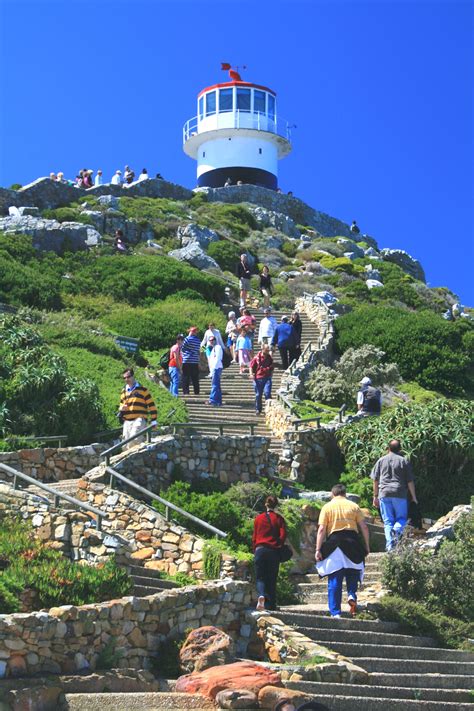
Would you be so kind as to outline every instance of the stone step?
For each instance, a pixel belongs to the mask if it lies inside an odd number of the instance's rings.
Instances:
[[[472,698],[470,692],[464,689],[414,688],[400,686],[396,687],[390,687],[361,684],[351,684],[320,682],[310,682],[300,681],[298,682],[285,682],[285,688],[297,690],[314,695],[317,699],[322,694],[337,696],[354,696],[368,698],[374,697],[386,699],[404,699],[417,701],[462,702],[469,702]]]
[[[145,585],[134,585],[133,592],[134,597],[147,597],[153,595],[159,594],[159,593],[164,591],[166,588],[159,586],[152,584],[154,585],[143,586]]]
[[[449,689],[458,689],[471,690],[473,687],[473,681],[472,674],[459,674],[431,673],[416,674],[408,671],[404,673],[384,672],[374,672],[370,674],[369,680],[371,685],[393,687],[420,688]]]
[[[372,630],[338,629],[331,628],[323,629],[315,627],[297,626],[298,632],[339,652],[336,645],[343,643],[348,643],[362,645],[386,645],[410,647],[431,648],[436,647],[436,641],[429,637],[416,637],[408,635],[377,632]],[[342,649],[341,653],[346,654]],[[348,652],[346,656],[351,656]]]
[[[321,694],[317,696],[318,703],[327,704],[330,711],[354,711],[359,708],[362,711],[462,711],[472,711],[472,707],[469,702],[465,703],[440,701],[422,701],[403,699],[389,699],[385,697],[375,697],[371,698],[358,696],[335,696],[331,694]]]
[[[368,582],[376,582],[381,581],[383,576],[381,572],[375,567],[368,570],[366,567],[364,578],[364,585],[368,584]],[[312,574],[308,572],[304,577],[299,584],[303,585],[306,584],[326,584],[325,579],[321,579],[317,573]]]
[[[344,630],[382,633],[393,634],[403,634],[400,630],[400,626],[394,622],[384,622],[377,620],[361,620],[357,618],[349,618],[334,619],[329,616],[326,605],[325,614],[321,614],[317,612],[310,612],[306,610],[306,606],[299,606],[300,610],[295,606],[287,606],[281,609],[274,615],[286,623],[300,627],[336,630]]]
[[[361,657],[377,657],[378,661],[387,659],[408,660],[412,662],[418,661],[423,662],[446,662],[458,664],[470,664],[474,673],[474,655],[466,651],[423,646],[417,646],[418,637],[411,637],[412,645],[374,643],[370,644],[356,641],[347,641],[333,640],[330,647],[335,651],[354,660]]]
[[[190,694],[171,692],[149,692],[117,693],[93,693],[65,694],[65,708],[70,711],[185,711],[192,709],[202,711],[215,708],[212,701],[196,694]]]
[[[381,672],[398,674],[411,673],[415,675],[429,674],[430,673],[435,674],[472,675],[474,672],[474,662],[469,662],[447,661],[435,660],[405,659],[397,657],[389,658],[383,658],[353,655],[352,658],[357,665],[362,666],[367,672]],[[396,651],[404,649],[399,647]]]

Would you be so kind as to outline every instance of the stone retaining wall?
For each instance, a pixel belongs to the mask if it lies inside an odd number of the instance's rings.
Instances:
[[[85,446],[60,448],[50,448],[52,447],[19,450],[14,452],[0,452],[0,462],[18,470],[23,473],[45,483],[65,480],[74,478],[78,478],[100,463],[100,454],[110,445],[100,444],[93,444]],[[10,477],[0,469],[0,480],[12,481]]]
[[[213,479],[227,485],[242,481],[257,481],[260,477],[275,473],[276,458],[269,450],[270,438],[259,436],[220,436],[187,434],[181,431],[179,434],[159,436],[150,444],[143,444],[133,450],[125,452],[113,458],[110,464],[114,469],[155,493],[167,488],[174,477],[188,481],[207,479]]]
[[[68,605],[30,614],[16,614],[0,616],[0,677],[29,676],[40,674],[66,674],[95,669],[99,653],[113,640],[115,653],[118,657],[117,666],[121,668],[149,668],[152,663],[159,671],[160,645],[168,639],[178,638],[188,629],[208,625],[217,625],[236,639],[241,653],[245,650],[250,633],[250,625],[245,623],[245,610],[251,604],[251,588],[248,583],[228,581],[199,586],[168,590],[146,598],[127,597],[102,603],[79,606]]]

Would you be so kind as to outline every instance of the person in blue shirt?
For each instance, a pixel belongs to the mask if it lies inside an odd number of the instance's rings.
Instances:
[[[293,327],[289,322],[289,316],[282,316],[280,323],[275,330],[272,341],[272,345],[277,346],[280,353],[283,369],[286,370],[289,366],[289,354],[290,350],[294,349],[296,342],[296,335]]]
[[[189,335],[184,339],[181,351],[183,360],[182,369],[182,390],[184,395],[189,394],[190,381],[193,385],[194,393],[198,396],[200,391],[199,384],[199,365],[201,340],[198,336],[198,328],[194,326],[189,329]]]

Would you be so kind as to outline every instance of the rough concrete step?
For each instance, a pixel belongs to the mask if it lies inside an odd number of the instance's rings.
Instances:
[[[298,690],[310,694],[314,694],[317,699],[320,694],[339,696],[375,697],[387,699],[405,699],[417,701],[423,701],[468,702],[472,699],[470,692],[464,689],[438,689],[430,688],[388,687],[363,684],[350,684],[319,682],[310,682],[300,681],[298,682],[285,682],[285,688]]]
[[[140,576],[132,575],[132,579],[135,588],[143,586],[153,588],[166,589],[170,589],[180,587],[174,582],[169,580],[150,577],[151,576]]]
[[[448,661],[434,660],[406,659],[397,657],[389,658],[379,658],[373,657],[352,655],[354,662],[369,672],[380,672],[400,674],[411,672],[414,675],[419,675],[432,673],[437,674],[471,675],[471,684],[474,671],[474,662],[468,662]],[[399,647],[396,651],[403,650],[403,647]]]
[[[213,702],[199,695],[170,692],[137,692],[129,693],[65,694],[66,704],[65,708],[70,711],[154,711],[159,709],[163,711],[186,711],[190,709],[200,710],[215,709]]]
[[[471,690],[473,686],[473,681],[472,674],[465,675],[461,673],[455,674],[433,673],[415,674],[408,671],[405,673],[381,672],[371,673],[369,679],[371,685],[393,687],[420,688],[449,689],[458,689]]]
[[[366,568],[365,572],[363,585],[365,585],[369,582],[377,582],[382,580],[383,575],[375,566],[369,569]],[[301,580],[298,584],[304,585],[307,584],[312,584],[314,585],[321,584],[328,585],[325,578],[321,579],[317,573],[307,573]]]
[[[298,626],[298,631],[310,638],[323,644],[337,651],[335,644],[346,643],[376,645],[386,645],[431,648],[436,647],[436,641],[428,637],[416,637],[408,635],[384,633],[383,632],[349,629],[319,629],[314,627]]]
[[[325,615],[306,611],[305,606],[300,606],[300,610],[295,606],[289,606],[281,608],[275,616],[283,621],[293,625],[310,628],[337,630],[349,630],[393,634],[397,634],[400,630],[399,624],[392,622],[384,622],[377,620],[362,620],[355,618],[348,618],[334,619],[329,616],[326,605]]]
[[[403,699],[390,699],[383,697],[376,697],[370,698],[358,696],[339,696],[320,694],[317,698],[318,702],[325,704],[333,711],[354,711],[359,708],[362,711],[454,711],[472,711],[473,706],[468,703],[464,703],[440,701],[422,701]]]
[[[164,591],[166,588],[160,586],[154,585],[145,586],[143,585],[134,585],[133,592],[134,597],[147,597],[153,595],[159,594],[159,593]]]
[[[395,660],[393,659],[427,662],[446,662],[460,664],[464,663],[472,665],[471,669],[474,673],[474,655],[466,651],[423,646],[417,646],[417,638],[413,636],[411,645],[399,645],[374,643],[370,644],[356,642],[352,642],[333,640],[331,649],[353,659],[361,657],[377,657],[379,661],[386,659]]]
[[[154,569],[136,565],[132,565],[127,567],[128,572],[132,577],[136,576],[145,577],[153,579],[158,579],[162,580],[160,571]],[[165,581],[173,584],[172,581]]]

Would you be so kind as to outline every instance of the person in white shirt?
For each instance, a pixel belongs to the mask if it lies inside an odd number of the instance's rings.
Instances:
[[[117,170],[111,180],[111,184],[116,185],[120,185],[122,182],[122,172],[119,170]]]
[[[235,345],[238,335],[238,328],[237,324],[236,315],[234,311],[230,311],[228,314],[228,320],[225,331],[227,338],[227,348],[230,349],[233,361],[233,364],[237,362],[235,349]]]
[[[139,183],[141,181],[148,180],[149,178],[149,176],[146,168],[143,168],[141,173],[138,178]]]
[[[102,170],[100,168],[97,172],[97,173],[94,180],[94,186],[99,186],[103,184]]]
[[[223,358],[223,348],[217,341],[216,337],[213,334],[209,339],[209,345],[211,349],[208,360],[212,378],[211,387],[208,404],[215,406],[222,406],[221,378],[223,366],[222,360]]]
[[[211,369],[209,361],[210,355],[210,348],[211,346],[210,342],[211,338],[214,338],[216,342],[224,349],[224,343],[220,331],[216,328],[214,323],[209,323],[208,328],[205,332],[203,338],[201,342],[201,348],[205,349],[208,360],[209,367],[210,371]],[[212,373],[210,372],[207,377],[210,378],[212,377]]]
[[[265,343],[267,343],[271,345],[274,333],[277,326],[276,320],[271,314],[271,307],[266,307],[263,312],[264,316],[260,323],[258,335],[258,343],[262,345]]]

